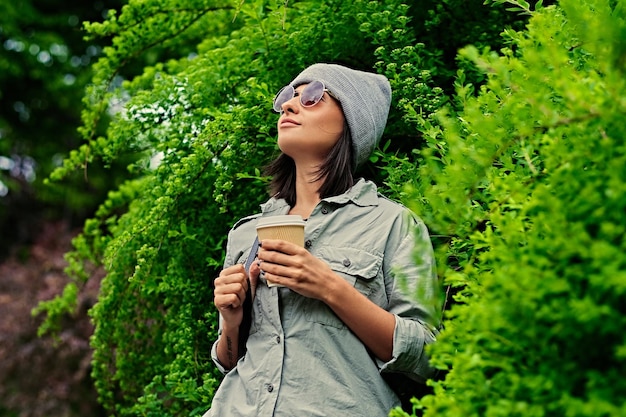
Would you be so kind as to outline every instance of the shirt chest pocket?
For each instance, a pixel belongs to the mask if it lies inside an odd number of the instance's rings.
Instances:
[[[382,276],[381,269],[383,258],[382,254],[349,247],[334,247],[328,245],[316,251],[315,255],[327,263],[333,271],[364,295],[377,304],[384,307],[385,301],[384,280]],[[343,323],[326,304],[320,301],[310,299],[306,309],[306,318],[310,321],[339,328],[346,327]]]

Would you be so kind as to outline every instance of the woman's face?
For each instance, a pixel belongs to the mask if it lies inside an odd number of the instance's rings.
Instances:
[[[342,135],[344,124],[344,116],[339,103],[325,92],[323,98],[315,105],[311,107],[302,107],[299,98],[299,94],[307,85],[303,84],[296,88],[296,95],[282,105],[283,112],[278,121],[278,144],[281,151],[291,157],[296,163],[303,162],[319,165]]]

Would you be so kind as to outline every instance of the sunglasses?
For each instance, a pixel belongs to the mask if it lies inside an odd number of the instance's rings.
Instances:
[[[317,105],[322,98],[326,91],[331,97],[336,98],[327,88],[326,90],[324,83],[316,80],[309,83],[299,94],[300,104],[304,107],[311,107]],[[278,113],[283,113],[282,105],[293,98],[296,94],[295,88],[291,85],[287,85],[280,90],[275,97],[273,103],[273,110]]]

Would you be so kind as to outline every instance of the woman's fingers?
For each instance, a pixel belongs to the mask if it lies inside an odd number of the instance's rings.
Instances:
[[[258,257],[259,261],[264,262],[268,262],[280,265],[289,266],[296,266],[300,264],[304,261],[304,257],[310,253],[307,250],[299,246],[289,242],[280,240],[266,240],[262,241],[262,247],[259,248]],[[263,270],[262,265],[261,268]]]
[[[214,305],[215,303],[217,309],[221,311],[227,309],[236,309],[240,307],[243,303],[242,298],[237,294],[224,294],[220,296],[216,296],[214,300]]]
[[[245,298],[249,283],[242,265],[235,265],[223,270],[215,280],[214,285],[214,303],[218,309],[229,308],[237,308],[242,305]]]

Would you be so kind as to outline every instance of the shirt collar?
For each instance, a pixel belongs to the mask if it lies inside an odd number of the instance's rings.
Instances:
[[[339,195],[326,198],[321,200],[330,203],[340,205],[351,203],[362,207],[378,205],[378,197],[376,185],[372,182],[361,178],[348,190],[344,193]],[[261,205],[261,210],[264,215],[279,215],[288,213],[290,207],[284,199],[279,199],[272,197],[265,203]]]

